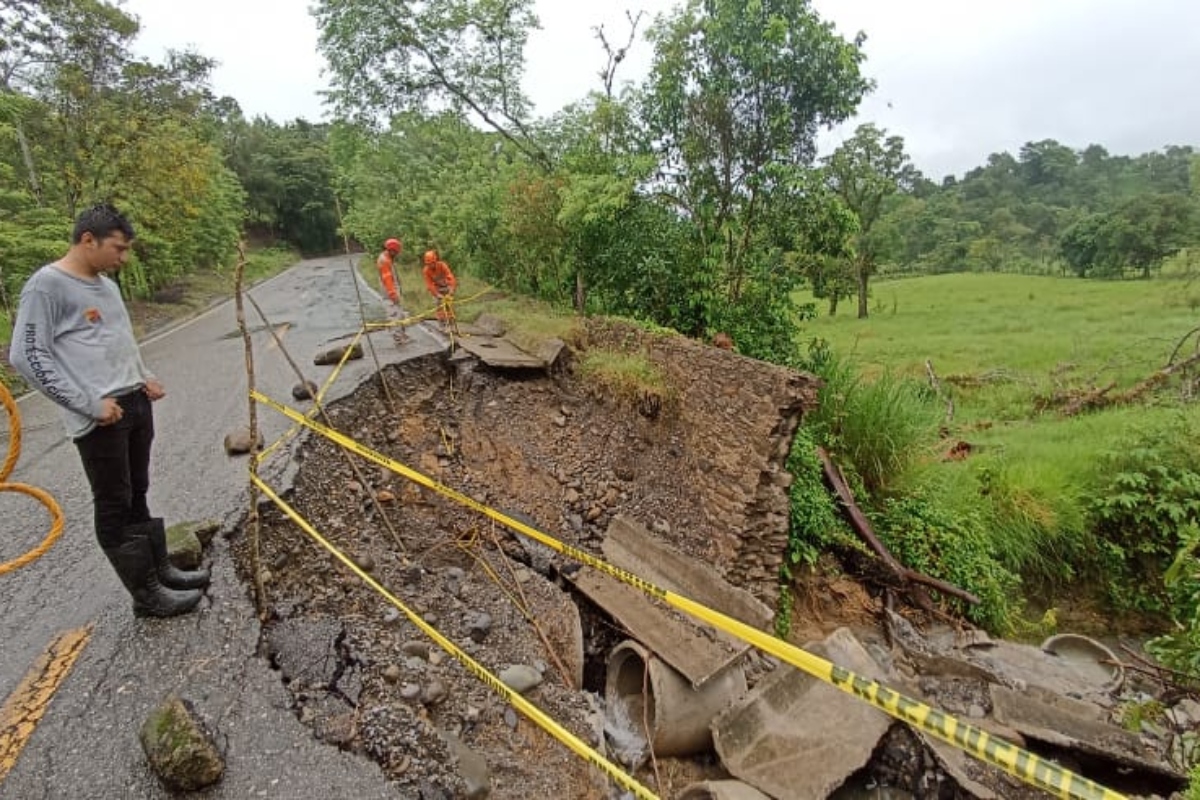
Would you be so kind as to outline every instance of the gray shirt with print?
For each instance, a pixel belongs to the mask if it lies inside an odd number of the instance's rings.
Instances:
[[[128,314],[117,284],[106,276],[88,280],[69,274],[53,263],[35,271],[23,288],[9,352],[10,364],[33,387],[59,404],[68,437],[75,439],[90,433],[103,413],[103,398],[120,396],[142,386],[154,376],[144,366]]]

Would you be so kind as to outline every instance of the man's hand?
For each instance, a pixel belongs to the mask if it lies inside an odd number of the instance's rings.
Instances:
[[[101,426],[106,426],[114,424],[122,418],[123,412],[120,406],[114,398],[103,398],[101,402],[103,406],[103,414],[97,418],[97,424]]]
[[[166,395],[165,389],[157,379],[148,379],[142,389],[150,401],[156,401],[162,398]]]

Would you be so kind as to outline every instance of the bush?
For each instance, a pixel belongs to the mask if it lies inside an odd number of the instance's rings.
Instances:
[[[1098,567],[1105,579],[1109,599],[1118,610],[1133,610],[1167,616],[1171,615],[1173,599],[1163,577],[1182,549],[1189,547],[1188,532],[1200,523],[1200,442],[1196,425],[1181,415],[1166,425],[1137,432],[1119,448],[1102,456],[1087,496],[1087,506],[1098,545]]]
[[[833,499],[824,483],[821,464],[817,452],[818,445],[810,428],[802,426],[797,430],[786,466],[794,479],[789,490],[790,504],[788,548],[781,571],[781,578],[786,584],[792,576],[792,569],[798,565],[814,566],[822,552],[837,546],[852,545],[857,543],[837,512]]]
[[[909,496],[884,500],[881,510],[868,514],[880,538],[899,560],[910,568],[949,582],[978,596],[982,602],[964,609],[967,617],[996,635],[1010,632],[1020,610],[1017,599],[1020,582],[1018,576],[1003,565],[994,549],[992,538],[981,514],[956,508],[949,504],[939,491],[929,487],[918,487]],[[961,601],[950,599],[951,604],[962,605]]]
[[[1164,575],[1164,584],[1172,599],[1172,613],[1177,629],[1173,632],[1150,640],[1146,646],[1149,652],[1169,667],[1200,679],[1200,561],[1197,557],[1197,551],[1200,546],[1200,526],[1189,524],[1179,531],[1183,544],[1171,566]]]

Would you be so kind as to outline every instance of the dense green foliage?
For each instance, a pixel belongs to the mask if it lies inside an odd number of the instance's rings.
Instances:
[[[1183,416],[1161,425],[1136,431],[1099,459],[1086,503],[1099,547],[1098,558],[1106,586],[1117,609],[1131,608],[1169,616],[1174,608],[1188,616],[1187,595],[1197,587],[1188,583],[1175,587],[1184,589],[1184,597],[1173,597],[1162,579],[1181,548],[1189,550],[1195,543],[1195,531],[1200,519],[1200,427]]]
[[[128,213],[139,232],[132,260],[122,279],[127,291],[145,295],[196,267],[216,265],[229,256],[240,227],[242,196],[238,182],[224,166],[209,111],[212,99],[206,84],[213,63],[194,53],[171,53],[161,65],[134,57],[129,50],[138,22],[115,6],[98,0],[14,0],[0,9],[0,196],[0,299],[9,310],[27,274],[65,250],[74,214],[91,202],[112,201]]]

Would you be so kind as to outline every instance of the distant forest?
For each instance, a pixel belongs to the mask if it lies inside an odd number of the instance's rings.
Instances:
[[[968,171],[961,179],[948,175],[939,185],[920,177],[909,188],[890,197],[876,229],[881,272],[1001,271],[1031,273],[1073,274],[1083,277],[1150,276],[1167,257],[1200,243],[1200,157],[1192,146],[1173,146],[1134,157],[1113,155],[1096,143],[1078,151],[1051,139],[1025,144],[1015,157],[1007,151],[990,155],[984,165]]]

